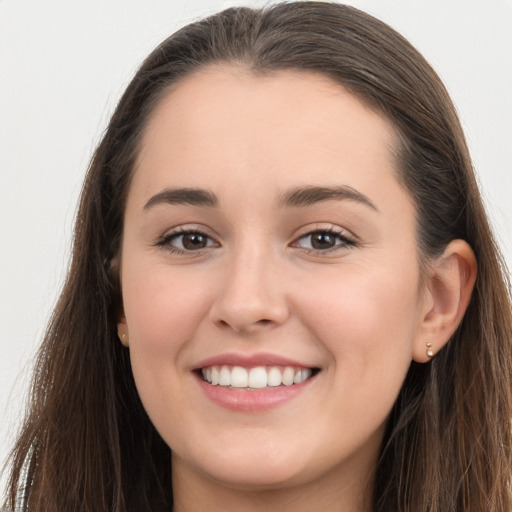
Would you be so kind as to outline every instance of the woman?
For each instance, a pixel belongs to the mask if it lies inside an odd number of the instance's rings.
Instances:
[[[379,21],[352,8],[318,1],[276,5],[265,10],[231,9],[178,31],[149,55],[125,93],[94,156],[81,196],[71,270],[39,356],[31,409],[14,452],[9,506],[28,510],[241,510],[448,511],[510,511],[512,328],[510,300],[503,268],[482,206],[460,124],[445,89],[429,65],[401,36]]]

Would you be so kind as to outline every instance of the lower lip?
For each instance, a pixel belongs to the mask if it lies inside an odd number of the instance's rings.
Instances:
[[[243,390],[238,390],[216,385],[209,384],[199,376],[197,378],[200,386],[207,397],[215,404],[230,410],[241,412],[258,412],[268,410],[276,407],[295,398],[307,389],[307,388],[315,378],[314,376],[299,384],[295,384],[288,386],[280,386],[251,391]]]

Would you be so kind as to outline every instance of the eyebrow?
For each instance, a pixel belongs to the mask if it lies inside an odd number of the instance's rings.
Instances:
[[[282,196],[280,202],[283,206],[290,207],[297,207],[310,206],[317,203],[332,200],[348,200],[355,201],[368,207],[375,211],[379,211],[375,204],[366,196],[350,186],[343,185],[339,186],[328,187],[318,186],[312,186],[300,187],[293,189]]]
[[[366,196],[350,186],[341,185],[332,187],[314,186],[308,186],[295,188],[287,192],[281,196],[279,203],[281,207],[299,207],[310,206],[320,202],[332,200],[350,200],[358,202],[378,212],[378,207]],[[144,206],[145,210],[160,204],[217,207],[219,202],[217,196],[212,192],[204,189],[194,188],[175,188],[171,189],[166,189],[150,198]]]
[[[157,205],[163,204],[176,205],[182,205],[203,206],[214,207],[218,205],[218,200],[214,193],[207,190],[195,188],[175,188],[173,189],[166,189],[150,198],[144,206],[144,210],[146,210]]]

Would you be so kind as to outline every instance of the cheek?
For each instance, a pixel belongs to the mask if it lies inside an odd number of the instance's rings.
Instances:
[[[170,273],[167,267],[153,268],[145,272],[143,267],[130,272],[127,268],[127,277],[123,283],[123,300],[124,310],[128,325],[130,338],[134,343],[141,344],[149,350],[165,351],[178,349],[192,337],[207,309],[208,295],[188,274],[182,276],[178,273]]]
[[[412,271],[394,272],[388,268],[384,271],[376,265],[372,271],[361,267],[351,266],[345,273],[336,270],[334,274],[304,285],[302,288],[311,290],[314,286],[316,291],[303,301],[303,318],[308,318],[308,327],[329,352],[334,361],[336,367],[342,366],[341,376],[369,384],[383,379],[394,382],[394,387],[399,389],[412,358],[412,346],[418,322],[419,307],[417,274]]]
[[[170,273],[167,266],[154,266],[150,269],[140,265],[127,265],[124,270],[123,279],[123,298],[124,312],[128,327],[131,365],[137,389],[144,406],[155,426],[170,426],[179,432],[182,424],[179,416],[188,406],[183,377],[188,370],[183,361],[188,347],[205,315],[208,299],[204,289],[188,275],[180,277],[183,273]]]
[[[128,328],[130,356],[134,376],[140,396],[147,410],[157,414],[159,410],[171,411],[170,403],[181,400],[182,395],[180,391],[182,373],[187,371],[182,361],[183,357],[207,310],[207,295],[201,287],[186,277],[180,278],[179,272],[172,275],[165,266],[155,266],[150,269],[141,266],[131,265],[124,268],[123,281],[123,300],[124,312]],[[161,393],[164,388],[167,393]]]

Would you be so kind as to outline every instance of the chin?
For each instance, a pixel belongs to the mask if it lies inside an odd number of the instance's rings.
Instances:
[[[251,490],[277,489],[303,483],[308,480],[308,468],[302,459],[300,450],[294,450],[294,455],[281,450],[270,450],[261,448],[252,450],[242,449],[230,449],[224,450],[220,453],[208,454],[204,453],[192,463],[200,473],[215,481],[221,482],[230,487]]]

